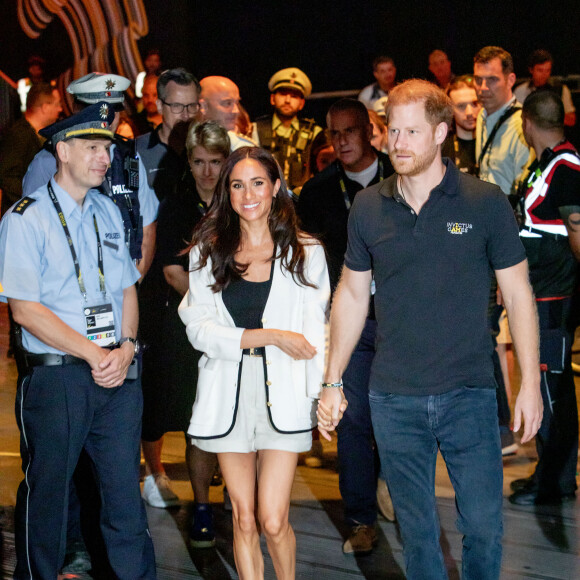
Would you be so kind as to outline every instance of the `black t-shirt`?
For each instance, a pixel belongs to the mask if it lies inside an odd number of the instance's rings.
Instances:
[[[396,191],[396,175],[358,194],[350,213],[348,228],[348,245],[344,265],[355,271],[373,270],[376,286],[375,307],[378,324],[377,351],[371,371],[370,389],[407,395],[429,395],[442,393],[463,386],[495,388],[491,355],[493,347],[488,327],[487,314],[492,270],[504,269],[520,263],[526,258],[512,209],[506,197],[498,187],[459,172],[452,163],[445,159],[447,169],[442,181],[433,191],[417,217]]]
[[[298,201],[297,212],[303,230],[319,238],[325,247],[332,290],[337,286],[347,245],[347,224],[349,212],[345,199],[345,192],[348,197],[349,203],[353,202],[358,192],[364,188],[361,184],[348,178],[344,172],[338,159],[331,165],[308,181],[303,187]],[[379,164],[376,174],[369,185],[373,185],[393,174],[394,170],[388,156],[382,153],[377,152]],[[341,180],[346,192],[342,191]]]
[[[447,137],[442,146],[442,156],[450,158],[453,161],[460,171],[473,175],[476,175],[476,161],[475,146],[476,142],[475,138],[467,140],[458,137],[450,132]],[[457,144],[457,149],[455,148]]]
[[[193,230],[205,214],[207,207],[198,194],[193,177],[187,172],[174,190],[171,196],[166,197],[161,203],[159,207],[157,230],[157,247],[156,254],[162,266],[173,265],[182,265],[186,271],[188,267],[188,255],[180,254],[191,242]]]

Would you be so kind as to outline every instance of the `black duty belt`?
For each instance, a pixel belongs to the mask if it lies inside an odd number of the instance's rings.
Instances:
[[[255,347],[253,348],[247,348],[242,351],[243,355],[248,355],[254,357],[264,357],[265,355],[265,347]]]
[[[25,353],[26,366],[30,367],[45,366],[61,366],[72,365],[89,364],[84,359],[68,354],[62,355],[51,353],[43,353],[39,354],[35,353]],[[118,343],[107,347],[101,347],[108,350],[112,350],[118,347]]]
[[[27,367],[48,366],[56,366],[73,365],[88,364],[84,359],[67,354],[63,355],[50,353],[36,354],[27,353],[25,356]]]

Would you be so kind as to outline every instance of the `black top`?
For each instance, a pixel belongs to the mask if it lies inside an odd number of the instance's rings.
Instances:
[[[205,205],[200,199],[190,172],[186,170],[181,181],[176,184],[171,194],[160,203],[157,222],[157,246],[154,258],[150,268],[139,288],[140,332],[144,340],[153,341],[159,333],[159,321],[154,314],[162,312],[161,304],[169,304],[176,309],[182,298],[178,292],[166,282],[162,268],[167,265],[181,265],[186,272],[189,268],[189,254],[180,254],[189,244],[192,238],[192,232],[201,219],[205,210]]]
[[[248,329],[255,329],[262,328],[262,316],[267,302],[271,287],[274,266],[275,262],[272,261],[269,280],[261,282],[253,282],[240,278],[232,281],[222,292],[222,298],[227,309],[234,321],[236,327]]]
[[[506,197],[498,187],[458,171],[448,159],[444,159],[447,169],[441,183],[431,191],[429,198],[417,215],[398,194],[395,175],[357,195],[350,214],[345,265],[355,271],[373,270],[376,285],[375,306],[377,322],[377,352],[372,365],[370,384],[372,390],[409,395],[434,395],[465,386],[495,388],[492,359],[493,345],[487,322],[487,314],[492,270],[505,269],[521,262],[526,258],[512,209]]]
[[[466,140],[458,137],[455,134],[449,133],[442,146],[442,156],[450,158],[461,171],[472,175],[476,175],[476,142],[475,138]]]

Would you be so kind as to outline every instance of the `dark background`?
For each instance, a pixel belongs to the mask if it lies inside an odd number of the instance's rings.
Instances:
[[[518,76],[527,75],[526,59],[531,50],[541,47],[551,51],[555,58],[554,75],[580,73],[580,2],[574,2],[472,1],[427,2],[416,0],[391,1],[299,0],[283,3],[276,0],[232,1],[144,0],[151,32],[138,43],[142,53],[151,46],[161,48],[165,67],[184,66],[201,78],[211,74],[228,76],[239,85],[243,102],[252,118],[269,111],[267,81],[277,69],[296,65],[309,75],[315,91],[359,89],[372,81],[371,61],[378,54],[391,54],[397,65],[399,79],[427,76],[427,55],[432,49],[441,48],[449,53],[455,73],[471,72],[473,54],[487,44],[501,45],[513,54]],[[16,15],[16,0],[0,0],[0,20],[3,24],[0,39],[0,68],[14,80],[25,75],[27,57],[34,52],[46,57],[50,75],[55,76],[72,65],[70,43],[62,25],[55,19],[38,40],[31,40],[20,30]],[[320,118],[320,104],[307,103],[306,112]]]

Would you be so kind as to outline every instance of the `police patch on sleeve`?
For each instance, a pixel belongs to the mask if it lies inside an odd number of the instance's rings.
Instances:
[[[27,208],[31,206],[33,203],[37,201],[37,200],[30,197],[25,197],[19,201],[13,210],[13,213],[20,214],[18,215],[23,215]]]

